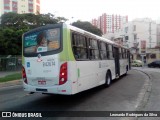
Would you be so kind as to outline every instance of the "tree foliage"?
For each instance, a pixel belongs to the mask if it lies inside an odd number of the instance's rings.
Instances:
[[[77,22],[72,23],[72,25],[87,31],[97,35],[102,36],[102,31],[96,27],[91,24],[92,23],[86,22],[77,21]]]
[[[19,14],[11,12],[10,13],[4,14],[2,15],[1,20],[2,18],[1,24],[3,28],[5,26],[14,28],[19,29],[30,29],[41,26],[48,24],[55,24],[62,21],[66,21],[68,20],[63,17],[56,17],[56,19],[54,15],[50,13],[46,14],[40,14],[36,15],[31,13]]]
[[[39,14],[37,15],[29,13],[23,14],[19,14],[11,12],[9,13],[3,14],[1,17],[0,35],[0,55],[20,55],[22,51],[22,34],[27,31],[34,28],[48,24],[55,24],[62,21],[67,21],[67,19],[63,17],[56,17],[52,14],[51,13],[45,14]]]

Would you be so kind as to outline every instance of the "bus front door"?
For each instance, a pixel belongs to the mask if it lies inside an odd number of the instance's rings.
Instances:
[[[115,72],[116,78],[120,76],[120,67],[119,54],[119,49],[115,47],[114,48],[114,52],[115,66]]]

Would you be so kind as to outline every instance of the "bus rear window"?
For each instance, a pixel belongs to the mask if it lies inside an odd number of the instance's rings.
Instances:
[[[56,28],[54,29],[49,29],[41,31],[30,33],[24,36],[24,53],[38,53],[50,51],[56,50],[60,48],[60,28]]]

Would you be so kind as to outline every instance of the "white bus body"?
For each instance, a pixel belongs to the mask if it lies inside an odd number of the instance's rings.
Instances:
[[[126,74],[130,67],[129,60],[129,50],[111,41],[80,29],[69,25],[63,24],[59,24],[57,25],[53,25],[41,27],[28,32],[23,35],[23,71],[22,69],[23,77],[23,85],[25,91],[34,92],[69,95],[78,93],[95,87],[101,85],[106,84],[104,85],[109,86],[112,80],[124,74]],[[36,47],[38,43],[39,38],[38,37],[44,30],[46,35],[45,36],[48,42],[48,46],[44,48],[45,49]],[[82,53],[79,58],[76,55],[77,53]],[[81,46],[81,41],[84,41]],[[35,48],[39,48],[37,49],[35,53]]]

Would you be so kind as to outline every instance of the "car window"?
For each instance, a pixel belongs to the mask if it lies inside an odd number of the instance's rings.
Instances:
[[[160,61],[157,61],[154,63],[159,64],[160,64]]]
[[[152,62],[152,64],[157,64],[157,61],[153,61],[155,62]]]

